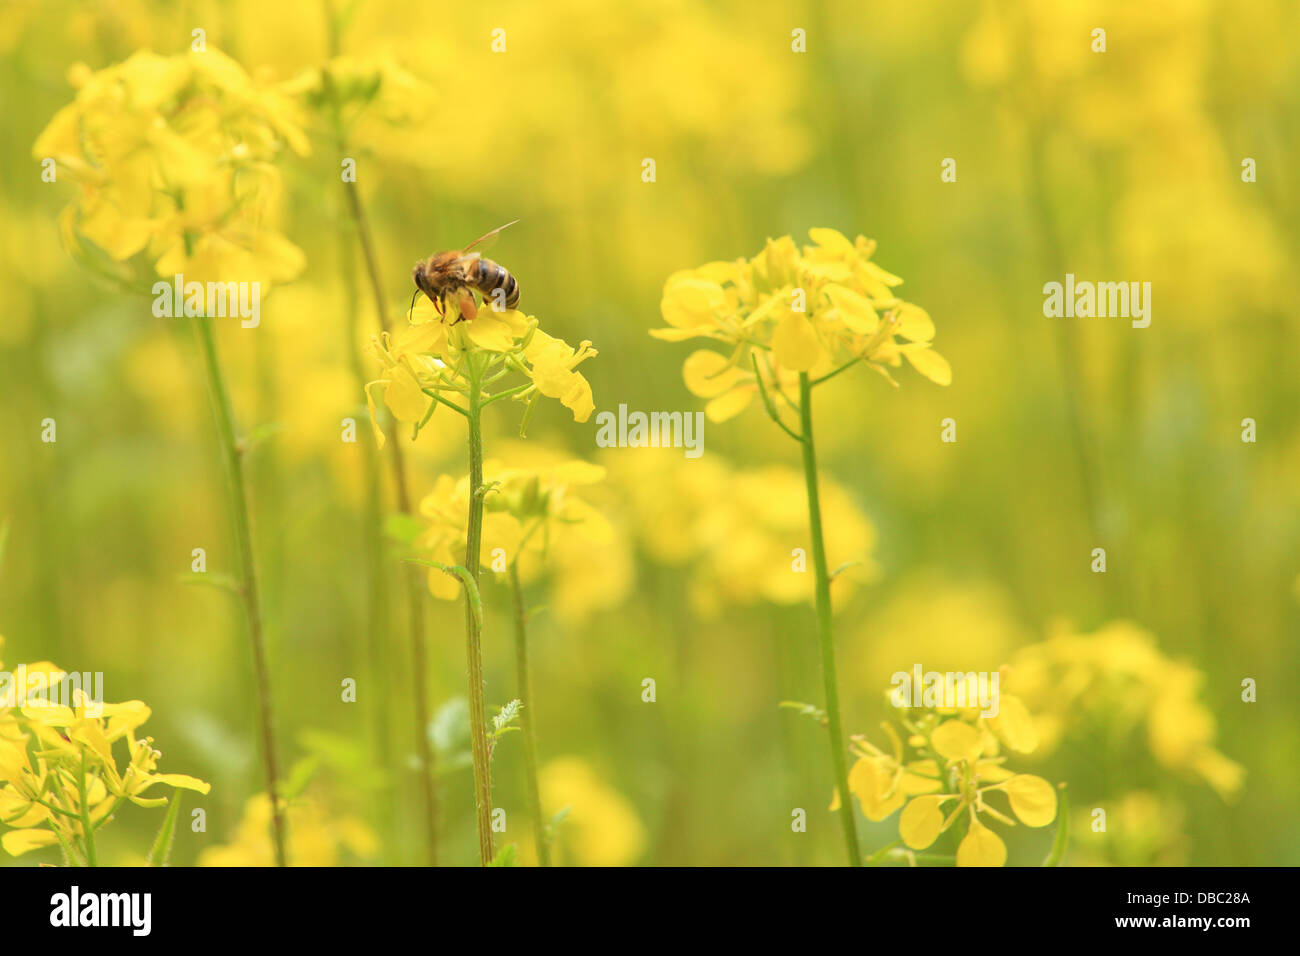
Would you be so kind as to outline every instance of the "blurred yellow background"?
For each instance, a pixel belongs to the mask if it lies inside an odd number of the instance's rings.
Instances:
[[[347,132],[394,321],[407,311],[414,262],[519,217],[490,254],[520,279],[523,307],[569,343],[592,339],[601,354],[583,366],[598,409],[699,410],[680,375],[689,347],[652,340],[664,278],[681,268],[757,254],[766,239],[826,226],[879,240],[879,259],[934,318],[954,383],[940,389],[914,375],[898,390],[858,369],[820,391],[817,418],[832,562],[865,560],[834,592],[846,729],[869,734],[887,714],[882,694],[895,670],[1013,667],[1054,734],[1033,772],[1069,783],[1073,808],[1110,807],[1112,840],[1079,827],[1069,863],[1300,864],[1300,693],[1300,319],[1290,284],[1300,265],[1300,6],[1290,2],[889,3],[648,0],[414,6],[403,2],[7,2],[1,7],[0,377],[0,520],[8,524],[0,574],[1,659],[104,672],[108,700],[145,699],[165,766],[210,780],[206,833],[179,832],[173,862],[266,862],[249,655],[235,602],[218,590],[183,584],[198,546],[216,571],[233,562],[224,484],[192,331],[69,256],[58,220],[78,186],[43,182],[31,148],[86,75],[145,51],[186,54],[197,30],[261,86],[303,90],[330,57],[371,96]],[[810,595],[766,583],[761,565],[807,545],[796,451],[756,406],[705,431],[705,454],[595,447],[596,425],[543,404],[521,443],[513,405],[488,410],[487,456],[585,458],[609,469],[588,497],[615,530],[604,551],[558,554],[531,633],[544,806],[571,809],[557,837],[557,862],[580,864],[838,864],[825,746],[817,725],[777,707],[779,700],[821,701]],[[385,669],[354,704],[340,701],[340,680],[368,674],[367,480],[370,434],[355,356],[376,322],[339,184],[340,155],[324,115],[302,110],[309,151],[278,156],[277,229],[306,256],[298,276],[273,286],[256,330],[215,323],[241,426],[267,426],[247,465],[283,759],[305,785],[291,819],[299,862],[420,862],[407,652],[397,591],[399,545],[390,544]],[[457,731],[465,668],[462,608],[430,599],[430,671],[446,862],[474,859],[473,791]],[[1152,321],[1044,318],[1041,287],[1070,271],[1081,278],[1152,283]],[[466,467],[463,424],[441,414],[406,448],[415,499]],[[485,573],[487,702],[495,708],[514,696],[508,591]],[[503,737],[494,762],[496,801],[511,817],[504,841],[531,862],[519,742]],[[101,859],[132,862],[159,818],[140,809],[104,830]],[[867,851],[897,838],[896,823],[858,820]],[[790,808],[808,808],[808,833],[791,832]],[[357,444],[339,441],[346,417],[359,422]],[[1243,679],[1259,681],[1258,703],[1241,702]],[[1095,547],[1107,549],[1106,574],[1089,570]],[[939,441],[943,419],[956,421],[956,443]],[[45,418],[57,421],[57,443],[40,441]],[[1241,441],[1244,418],[1257,422],[1258,442]],[[657,702],[642,702],[643,679],[656,679]]]

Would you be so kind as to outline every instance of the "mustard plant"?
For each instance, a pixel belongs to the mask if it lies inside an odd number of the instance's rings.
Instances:
[[[194,308],[188,287],[197,281],[211,286],[238,280],[259,291],[295,277],[305,265],[304,254],[273,226],[283,190],[275,161],[286,145],[303,156],[310,150],[293,98],[277,87],[258,84],[236,62],[211,47],[206,52],[166,57],[145,51],[95,73],[80,63],[69,72],[78,89],[75,101],[58,111],[32,147],[34,159],[54,158],[59,169],[77,183],[77,198],[64,209],[60,219],[65,243],[83,266],[128,292],[155,295],[155,314],[159,314],[159,288],[187,280],[186,303],[174,302],[164,314],[192,316],[228,481],[229,514],[237,549],[236,577],[230,588],[240,601],[251,646],[266,789],[272,800],[272,836],[278,864],[285,865],[285,821],[276,793],[280,774],[244,461],[251,442],[238,433],[208,309]],[[148,284],[159,275],[168,282]]]
[[[576,349],[542,331],[536,318],[480,300],[473,318],[462,315],[462,302],[449,296],[440,313],[426,297],[420,301],[399,333],[383,333],[374,341],[374,351],[383,366],[382,377],[368,384],[366,392],[376,439],[382,448],[387,440],[377,420],[376,395],[380,395],[399,427],[409,424],[413,441],[440,406],[464,419],[469,438],[469,474],[466,486],[464,564],[454,564],[449,552],[435,569],[455,576],[465,590],[468,686],[477,825],[481,863],[488,866],[494,858],[491,819],[492,806],[489,743],[482,671],[482,604],[478,592],[485,496],[492,488],[484,484],[483,410],[508,398],[523,404],[521,435],[542,396],[556,398],[573,412],[575,421],[585,422],[595,408],[589,383],[575,368],[598,352],[585,340]]]
[[[512,468],[494,460],[485,464],[484,530],[481,542],[481,558],[490,561],[492,569],[508,579],[513,610],[517,714],[523,739],[527,796],[538,862],[543,867],[551,865],[551,837],[554,826],[544,818],[539,786],[536,732],[536,700],[530,675],[527,631],[529,612],[524,593],[524,575],[536,576],[538,566],[548,557],[553,541],[576,538],[579,545],[604,543],[614,535],[612,529],[601,514],[578,496],[577,489],[604,479],[605,469],[580,461],[566,461],[542,468]],[[451,551],[464,537],[470,479],[455,480],[444,474],[420,507],[429,524],[416,541],[419,548],[439,559],[432,563],[439,568],[452,561]],[[436,597],[455,599],[460,589],[449,579],[433,576],[429,586]]]
[[[19,665],[12,674],[6,674],[0,700],[0,821],[5,827],[0,844],[12,857],[48,846],[59,845],[65,865],[99,866],[96,835],[128,801],[142,807],[169,807],[148,859],[153,866],[166,864],[180,805],[178,793],[169,798],[145,794],[157,785],[207,794],[211,785],[187,774],[156,772],[161,756],[151,737],[136,737],[136,731],[151,715],[150,707],[137,700],[116,704],[93,700],[79,686],[71,689],[71,707],[57,702],[53,692],[68,675],[50,661]],[[119,764],[124,749],[126,762]]]
[[[716,423],[736,416],[758,396],[769,418],[801,448],[815,580],[815,606],[833,774],[840,792],[848,792],[848,773],[840,711],[832,621],[831,572],[827,563],[813,424],[813,389],[860,363],[898,387],[889,370],[906,360],[922,375],[943,386],[951,382],[948,362],[930,347],[936,330],[926,310],[898,298],[893,291],[903,281],[873,261],[876,243],[860,235],[853,242],[834,229],[814,228],[808,233],[814,244],[800,248],[789,236],[770,241],[753,259],[711,263],[671,275],[665,285],[660,311],[669,327],[650,331],[655,337],[672,342],[702,337],[720,343],[727,351],[699,350],[687,357],[682,371],[688,390],[709,400],[705,414]],[[853,812],[846,803],[840,810],[845,848],[851,867],[862,864]]]
[[[864,734],[851,737],[850,753],[856,758],[848,776],[848,789],[870,821],[882,821],[900,809],[899,839],[871,854],[871,864],[902,860],[911,865],[1002,866],[1007,860],[1007,847],[991,825],[1044,827],[1059,819],[1057,832],[1043,865],[1060,865],[1068,844],[1068,812],[1063,785],[1059,790],[1062,805],[1058,816],[1058,789],[1039,776],[1015,772],[1006,766],[1009,754],[1028,754],[1037,749],[1040,735],[1032,715],[1018,696],[1001,693],[996,714],[985,715],[978,707],[945,707],[934,701],[920,707],[896,699],[896,689],[888,694],[892,719],[881,723],[889,747],[877,747]],[[962,700],[975,700],[975,674],[971,673],[958,696]],[[947,833],[952,853],[927,852]],[[832,805],[842,810],[852,802],[835,793]],[[1004,800],[1009,812],[998,807]]]
[[[329,59],[322,67],[302,73],[289,86],[312,111],[322,116],[328,128],[331,147],[344,164],[352,154],[352,130],[361,117],[377,113],[393,118],[395,105],[425,98],[414,87],[419,81],[387,60],[368,61],[341,54],[340,17],[327,3]],[[422,802],[427,862],[434,867],[438,862],[438,799],[435,757],[427,733],[431,715],[427,683],[428,646],[424,615],[422,574],[410,566],[403,571],[410,648],[415,741]],[[372,454],[366,454],[368,544],[371,603],[369,654],[373,679],[381,681],[386,659],[381,632],[386,602],[383,571],[384,518],[378,472]],[[357,177],[339,173],[342,197],[373,305],[377,333],[389,333],[392,325],[375,243]],[[357,309],[352,253],[344,250],[344,272],[349,301],[345,324],[348,352],[361,389],[366,385],[355,320]],[[397,513],[411,519],[414,510],[408,469],[400,442],[387,445]],[[382,712],[389,695],[379,694],[376,737],[381,747],[387,748],[386,717]],[[410,119],[403,109],[401,119]]]

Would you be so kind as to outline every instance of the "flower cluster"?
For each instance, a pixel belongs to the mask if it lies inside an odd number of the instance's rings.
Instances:
[[[179,274],[200,282],[236,279],[265,284],[294,278],[306,264],[302,252],[271,225],[283,190],[274,161],[284,144],[302,156],[310,150],[292,99],[279,89],[256,84],[240,65],[216,50],[168,57],[142,50],[120,64],[95,72],[80,64],[69,75],[79,90],[74,101],[59,111],[35,142],[32,153],[38,161],[54,159],[59,176],[70,174],[80,188],[75,202],[66,208],[61,223],[73,249],[76,234],[89,240],[117,263],[143,253],[160,276]]]
[[[340,121],[348,125],[365,115],[371,115],[388,124],[402,126],[421,121],[428,115],[434,96],[432,87],[388,57],[362,57],[342,55],[332,59],[323,67],[306,70],[282,86],[283,93],[300,97],[304,106],[314,110],[338,109]]]
[[[445,314],[439,314],[429,299],[421,297],[404,329],[375,338],[372,348],[384,367],[381,377],[366,386],[368,404],[377,442],[382,447],[386,439],[377,422],[375,394],[380,393],[397,422],[416,423],[415,434],[441,402],[456,407],[449,396],[464,395],[475,387],[492,385],[513,372],[528,378],[527,383],[482,396],[482,405],[508,397],[528,404],[524,423],[540,396],[555,398],[572,411],[576,422],[585,422],[595,408],[591,387],[576,366],[599,353],[586,339],[576,349],[540,330],[537,318],[511,309],[477,308],[474,318],[461,318],[461,304],[453,298],[447,301]]]
[[[852,737],[851,751],[857,758],[849,773],[849,788],[869,820],[881,821],[900,808],[899,833],[906,846],[915,851],[930,848],[943,833],[955,828],[961,835],[954,858],[957,866],[1002,866],[1006,860],[1006,844],[988,825],[991,821],[1015,827],[1017,821],[1031,827],[1045,827],[1057,817],[1057,796],[1052,785],[1040,777],[1007,770],[1002,749],[1023,754],[1037,749],[1038,735],[1028,710],[1018,697],[1001,693],[997,715],[985,718],[977,707],[902,708],[897,719],[906,736],[905,741],[890,722],[881,724],[892,744],[890,751],[881,750],[860,735]],[[1007,800],[1011,816],[996,807],[989,799],[999,793]],[[969,686],[965,700],[975,699],[974,688]],[[839,807],[838,793],[831,809]]]
[[[72,707],[55,703],[49,692],[63,681],[67,673],[48,661],[19,666],[12,675],[6,674],[0,699],[0,819],[7,827],[0,844],[12,857],[59,843],[69,863],[93,862],[93,833],[110,820],[126,800],[146,808],[165,805],[167,798],[145,796],[156,784],[207,793],[211,785],[189,775],[156,772],[161,753],[153,747],[153,738],[136,736],[136,731],[150,717],[151,710],[140,700],[116,704],[91,701],[79,686],[71,691]],[[114,745],[124,744],[125,764],[120,764]]]
[[[1189,663],[1172,659],[1161,652],[1153,635],[1129,621],[1115,621],[1088,635],[1063,629],[1039,643],[1024,648],[1013,657],[1010,665],[1019,691],[1035,710],[1045,752],[1058,744],[1070,729],[1102,718],[1111,726],[1127,730],[1145,724],[1148,749],[1159,763],[1168,768],[1187,771],[1205,780],[1223,799],[1231,799],[1241,788],[1246,770],[1214,747],[1215,721],[1212,712],[1197,699],[1204,675]]]
[[[298,866],[334,867],[349,862],[373,861],[379,851],[378,840],[372,829],[359,817],[351,815],[332,815],[322,799],[315,795],[301,795],[286,803],[289,839],[289,858]],[[275,865],[271,845],[267,837],[271,824],[271,803],[266,793],[257,793],[249,798],[231,843],[208,847],[199,854],[197,865],[204,867],[269,867]]]
[[[611,455],[606,459],[614,482],[625,497],[638,541],[656,563],[690,567],[688,593],[695,612],[714,617],[725,607],[751,605],[761,601],[787,605],[813,600],[811,563],[804,569],[796,565],[808,548],[808,517],[803,508],[804,478],[797,470],[776,464],[754,469],[734,468],[715,452],[697,461],[684,461],[680,455],[646,449],[634,456]],[[875,529],[847,489],[832,480],[822,478],[822,502],[830,568],[845,570],[834,579],[837,594],[845,597],[854,584],[875,574],[870,558],[876,539]]]
[[[712,263],[670,275],[665,285],[660,310],[669,327],[650,331],[654,336],[671,342],[706,337],[729,347],[729,354],[700,349],[688,357],[682,371],[688,390],[710,401],[705,411],[712,421],[724,421],[739,413],[762,391],[794,407],[797,399],[789,394],[800,372],[808,374],[815,382],[861,360],[896,385],[887,368],[900,366],[904,357],[918,372],[942,386],[952,382],[948,362],[930,347],[936,331],[927,311],[897,297],[894,290],[903,281],[871,260],[877,244],[861,235],[851,241],[835,229],[815,228],[808,231],[814,244],[800,249],[790,236],[768,241],[763,251],[752,259]]]
[[[605,468],[578,460],[554,460],[528,467],[509,467],[497,459],[484,463],[484,513],[480,559],[484,567],[499,571],[516,562],[524,582],[538,577],[544,562],[552,577],[551,590],[555,606],[564,616],[580,616],[596,607],[617,604],[631,583],[631,561],[604,515],[578,495],[581,488],[604,480]],[[468,476],[458,480],[444,473],[421,503],[419,510],[428,523],[414,543],[419,550],[441,564],[458,564],[464,554],[470,493]],[[430,593],[441,599],[454,600],[461,595],[459,582],[435,568],[429,574]],[[509,460],[526,460],[525,451],[510,449]]]

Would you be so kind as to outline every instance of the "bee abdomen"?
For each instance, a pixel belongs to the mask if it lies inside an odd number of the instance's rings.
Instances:
[[[517,280],[502,266],[494,261],[480,257],[474,285],[488,298],[492,298],[495,291],[500,288],[504,291],[506,308],[513,309],[517,306],[519,299],[519,288]]]

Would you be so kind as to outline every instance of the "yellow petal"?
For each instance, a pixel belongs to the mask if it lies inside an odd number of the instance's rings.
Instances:
[[[805,314],[790,312],[778,325],[773,335],[772,348],[777,360],[785,367],[795,371],[806,371],[816,365],[822,354],[820,343],[813,325]]]
[[[1006,860],[1006,847],[1000,838],[991,830],[975,820],[966,836],[958,847],[956,866],[961,867],[1002,867]]]
[[[57,837],[51,830],[35,829],[15,829],[7,832],[0,839],[0,843],[6,852],[15,857],[22,855],[30,851],[57,843]]]
[[[391,377],[385,395],[385,403],[399,421],[412,422],[419,422],[428,410],[429,398],[424,395],[418,382],[409,369],[400,365],[391,369],[389,373]]]
[[[383,449],[386,441],[385,437],[377,422],[376,407],[372,389],[377,386],[387,389],[388,382],[381,380],[369,383],[364,387],[369,415],[377,448]]]
[[[702,398],[713,398],[729,390],[745,374],[732,365],[724,355],[711,350],[704,349],[693,352],[683,364],[683,379],[689,391]]]
[[[476,318],[467,322],[466,333],[473,343],[483,349],[496,352],[506,352],[514,348],[514,337],[510,324],[494,315],[489,307],[479,311]]]
[[[879,323],[878,317],[870,302],[863,296],[851,289],[836,285],[828,285],[825,290],[841,319],[849,330],[857,334],[871,334],[875,332]]]
[[[1057,798],[1055,790],[1048,781],[1033,775],[1022,774],[1012,777],[1002,786],[1008,796],[1012,810],[1023,823],[1031,827],[1041,827],[1050,824],[1055,818],[1057,810]]]
[[[927,312],[918,306],[908,303],[901,303],[897,309],[897,317],[898,321],[897,334],[913,342],[928,342],[934,338],[935,328],[932,320]]]
[[[195,777],[185,774],[170,773],[155,775],[151,780],[176,788],[194,791],[204,794],[210,793],[211,788],[210,784]]]
[[[899,832],[903,840],[910,848],[918,850],[924,849],[932,845],[941,832],[944,819],[942,808],[942,798],[938,796],[920,796],[915,798],[904,808],[899,821]]]
[[[1009,748],[1021,753],[1029,753],[1037,748],[1039,741],[1039,734],[1035,723],[1024,703],[1019,698],[1012,695],[1001,695],[998,706],[998,714],[989,720],[992,726]]]
[[[851,768],[848,781],[850,790],[858,799],[864,814],[869,820],[876,821],[882,820],[903,804],[905,797],[900,791],[889,793],[892,781],[891,775],[879,758],[861,757]]]
[[[959,719],[946,721],[934,730],[931,736],[932,747],[942,756],[951,761],[974,761],[980,753],[981,745],[978,733],[971,725]]]
[[[690,328],[713,323],[715,311],[725,304],[725,294],[719,284],[699,279],[687,278],[671,281],[665,288],[661,304],[661,311],[665,320],[671,325],[678,328]]]
[[[707,404],[705,410],[706,416],[710,422],[718,423],[728,420],[736,416],[750,404],[757,388],[740,387],[726,393],[714,399]]]
[[[952,378],[951,368],[947,360],[927,346],[920,343],[915,343],[901,346],[899,350],[919,373],[941,386],[947,386],[951,384]]]
[[[813,242],[827,251],[834,254],[846,254],[853,251],[853,245],[842,233],[832,228],[817,227],[809,229],[809,235]]]

